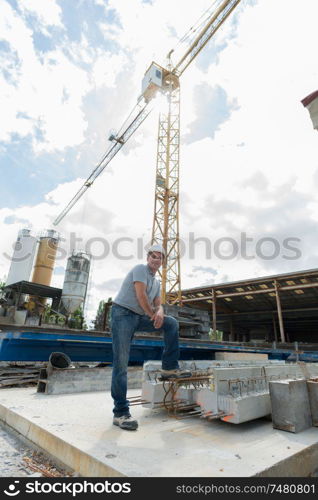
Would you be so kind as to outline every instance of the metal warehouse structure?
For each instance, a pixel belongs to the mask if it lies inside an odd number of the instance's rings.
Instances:
[[[209,310],[211,314],[213,330],[223,330],[223,340],[238,341],[260,340],[282,342],[293,342],[297,341],[314,343],[318,342],[318,268],[297,272],[226,283],[193,288],[182,291],[182,304]]]

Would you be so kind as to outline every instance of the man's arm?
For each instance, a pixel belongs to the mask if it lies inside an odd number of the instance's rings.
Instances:
[[[155,319],[154,318],[155,313],[149,302],[146,292],[146,284],[142,282],[138,281],[135,281],[134,284],[135,289],[138,302],[140,306],[144,311],[146,315],[148,315],[151,319]]]
[[[164,312],[163,308],[161,304],[161,297],[159,296],[154,299],[155,313],[153,318],[154,320],[154,324],[155,328],[161,328],[162,325],[164,320]]]

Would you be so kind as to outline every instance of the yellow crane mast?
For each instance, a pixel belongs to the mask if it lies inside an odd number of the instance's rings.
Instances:
[[[179,234],[179,161],[180,139],[180,76],[212,37],[241,0],[217,0],[215,8],[196,37],[177,64],[173,65],[171,60],[172,50],[168,55],[168,63],[166,68],[153,62],[146,72],[142,82],[142,94],[138,100],[137,104],[118,132],[109,138],[113,143],[80,189],[53,223],[57,225],[102,172],[111,160],[139,127],[151,111],[151,102],[158,92],[166,94],[167,104],[166,110],[159,115],[155,192],[155,202],[152,235],[152,243],[161,244],[165,250],[166,256],[161,272],[162,304],[181,303],[180,255]]]
[[[164,112],[160,113],[158,131],[156,170],[154,215],[152,233],[152,243],[160,244],[165,248],[166,258],[161,270],[162,298],[162,304],[177,302],[181,295],[180,259],[179,236],[179,160],[180,138],[180,93],[179,78],[168,71],[164,77],[164,85],[167,89],[167,108]],[[167,69],[171,71],[171,62]]]

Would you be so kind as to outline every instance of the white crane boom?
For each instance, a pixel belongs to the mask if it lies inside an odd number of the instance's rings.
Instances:
[[[125,127],[127,119],[116,136],[111,136],[110,139],[113,143],[81,187],[64,209],[53,222],[53,225],[58,225],[71,209],[102,172],[112,159],[144,121],[151,111],[151,107],[148,103],[138,104],[130,115],[134,115],[129,124]]]
[[[240,2],[242,0],[224,0],[222,3],[212,15],[209,19],[208,23],[205,26],[200,32],[190,47],[177,64],[173,68],[172,72],[178,76],[180,76],[199,53],[202,49],[223,23],[230,14],[236,7]]]

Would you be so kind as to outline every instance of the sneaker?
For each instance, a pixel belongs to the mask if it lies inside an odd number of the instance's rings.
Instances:
[[[113,416],[113,424],[120,427],[121,428],[127,430],[137,430],[138,426],[138,421],[135,419],[130,416],[132,415],[122,415],[124,416],[117,417]]]
[[[184,378],[188,378],[192,376],[192,372],[190,371],[184,370],[177,368],[179,369],[167,370],[161,370],[161,376],[162,380],[167,380],[177,378],[177,379]]]

